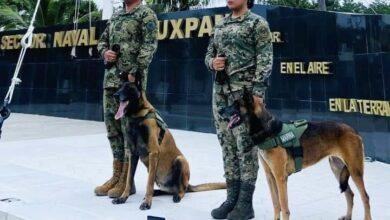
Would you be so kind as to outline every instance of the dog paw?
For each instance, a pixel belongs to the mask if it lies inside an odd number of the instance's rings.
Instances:
[[[173,201],[174,203],[178,203],[182,200],[181,199],[179,195],[174,195],[173,197]]]
[[[148,202],[143,202],[140,207],[140,210],[149,210],[151,208],[151,204],[147,203]]]
[[[120,198],[116,198],[112,200],[112,203],[115,204],[122,204],[126,202],[127,198],[118,197]]]
[[[338,218],[338,220],[351,220],[351,217],[345,216],[341,216],[343,217]]]

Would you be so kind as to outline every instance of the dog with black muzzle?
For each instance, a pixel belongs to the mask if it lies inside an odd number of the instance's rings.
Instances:
[[[339,182],[341,191],[344,192],[347,203],[347,211],[346,215],[341,217],[342,220],[350,220],[352,216],[353,199],[354,195],[348,183],[349,177],[352,177],[360,193],[364,206],[365,213],[364,220],[371,220],[369,197],[366,191],[363,178],[364,170],[364,148],[362,139],[356,131],[347,124],[329,121],[324,122],[308,122],[307,127],[299,140],[301,145],[303,154],[302,163],[302,167],[306,168],[317,163],[323,158],[328,157],[332,171]],[[294,159],[290,152],[284,147],[278,145],[273,148],[265,150],[259,149],[259,157],[265,171],[271,194],[274,210],[274,219],[277,220],[281,219],[288,220],[290,213],[288,206],[287,185],[288,176],[295,172],[295,164]],[[225,111],[234,113],[230,113],[231,119],[229,123],[232,127],[236,126],[240,123],[249,123],[250,134],[255,144],[260,148],[260,144],[264,142],[268,138],[272,138],[278,135],[282,129],[283,123],[275,117],[265,108],[265,104],[245,90],[243,98],[236,102],[232,110]],[[279,213],[282,212],[282,219]]]
[[[146,99],[144,93],[139,91],[139,89],[135,83],[125,82],[116,94],[120,102],[120,106],[116,115],[117,119],[126,116],[129,122],[128,127],[130,128],[126,136],[129,143],[134,148],[126,152],[131,155],[130,160],[138,160],[138,156],[148,169],[148,179],[145,197],[143,202],[140,207],[141,210],[151,209],[153,195],[168,194],[172,194],[174,203],[180,202],[186,192],[196,192],[223,189],[226,189],[226,183],[210,183],[193,186],[189,184],[190,172],[188,162],[177,147],[172,135],[158,113]],[[131,167],[134,161],[129,161],[128,178],[126,183],[126,187],[121,197],[113,200],[114,204],[124,203],[130,195],[135,169]],[[161,190],[154,190],[154,182],[158,185]]]

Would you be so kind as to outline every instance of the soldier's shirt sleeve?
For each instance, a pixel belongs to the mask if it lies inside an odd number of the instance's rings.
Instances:
[[[209,44],[206,53],[205,60],[205,64],[208,70],[210,71],[214,71],[213,67],[212,66],[212,62],[216,55],[216,49],[214,43],[214,36],[213,38],[214,28],[211,34]]]
[[[139,53],[137,59],[137,61],[138,71],[143,74],[148,67],[152,60],[154,54],[157,48],[158,43],[157,36],[158,26],[158,22],[156,14],[155,14],[151,9],[146,11],[144,17],[143,15],[142,24],[142,36],[141,38],[142,40]]]
[[[253,94],[259,96],[263,97],[266,90],[268,86],[268,79],[272,71],[273,57],[273,48],[271,38],[271,34],[268,23],[264,19],[260,19],[255,26],[254,31],[256,42],[255,40],[256,48],[256,66],[255,77],[253,81]]]
[[[99,53],[102,58],[104,58],[104,55],[105,51],[109,49],[109,31],[110,21],[107,21],[107,25],[98,42],[97,48]]]

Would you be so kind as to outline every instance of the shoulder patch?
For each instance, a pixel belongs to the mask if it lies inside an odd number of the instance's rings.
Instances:
[[[153,30],[157,27],[156,26],[155,22],[151,21],[150,21],[146,24],[146,28],[149,30]]]
[[[217,27],[219,27],[223,25],[224,24],[224,20],[222,20],[218,21],[215,25]]]
[[[220,27],[224,26],[226,21],[227,21],[228,16],[224,17],[222,19],[215,23],[215,27]]]

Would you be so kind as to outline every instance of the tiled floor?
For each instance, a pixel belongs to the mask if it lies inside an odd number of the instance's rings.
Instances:
[[[108,197],[95,197],[92,189],[110,176],[111,157],[103,123],[50,117],[15,114],[6,122],[0,144],[0,201],[0,219],[57,219],[87,220],[110,219],[145,219],[149,215],[164,217],[169,220],[210,219],[210,210],[218,206],[225,196],[224,190],[217,191],[187,194],[180,204],[173,203],[171,196],[163,196],[154,198],[151,211],[142,211],[138,209],[146,189],[145,185],[147,175],[145,167],[140,164],[136,176],[137,193],[122,205],[113,205]],[[338,185],[331,172],[326,160],[316,165],[290,177],[289,182],[289,192],[291,219],[302,220],[336,219],[344,213],[346,208],[344,196],[339,193]],[[208,182],[223,181],[222,160],[220,149],[215,135],[192,132],[173,130],[173,134],[179,147],[189,161],[191,170],[191,183],[196,184]],[[390,165],[377,162],[366,163],[365,178],[367,189],[371,199],[373,220],[390,220]],[[254,201],[256,219],[273,219],[273,210],[263,171],[260,169]],[[355,193],[354,219],[363,219],[363,210],[360,198],[353,184],[351,184]]]

